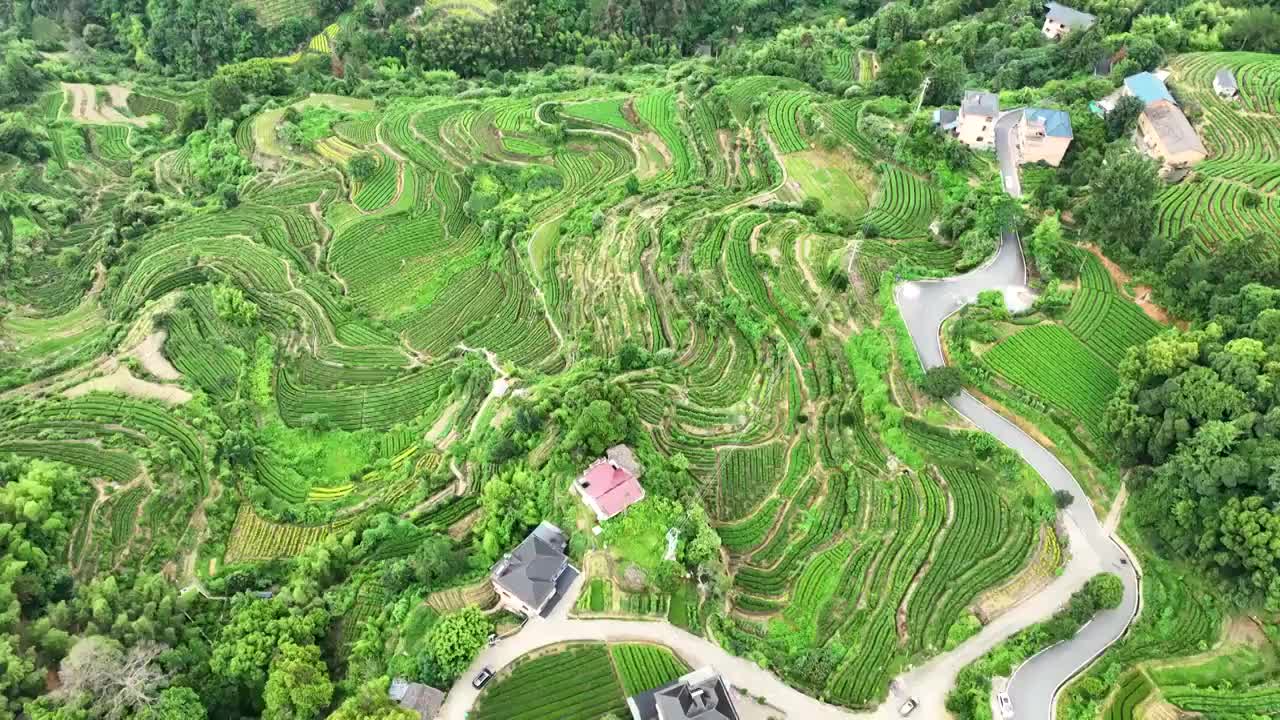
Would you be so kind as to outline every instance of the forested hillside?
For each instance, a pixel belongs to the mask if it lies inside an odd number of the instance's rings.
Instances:
[[[450,690],[489,643],[521,630],[492,587],[489,572],[544,520],[564,530],[568,560],[583,573],[572,616],[668,622],[764,668],[798,691],[856,712],[885,703],[893,679],[1012,617],[1066,572],[1074,553],[1061,511],[1079,502],[1112,519],[1143,570],[1143,611],[1128,633],[1056,699],[1066,717],[1275,716],[1280,676],[1280,12],[1273,1],[1081,0],[1094,24],[1051,40],[1039,1],[653,2],[316,0],[0,0],[0,719],[410,718],[387,693],[393,678]],[[687,661],[648,645],[611,645],[542,656],[505,671],[475,707],[484,718],[534,680],[555,691],[519,706],[529,717],[618,713],[622,696],[674,678]],[[1027,283],[959,300],[939,339],[950,367],[924,371],[894,286],[984,268],[1007,230],[1021,235]],[[1115,578],[1101,578],[966,669],[946,706],[958,718],[990,716],[990,681],[1118,602]],[[967,145],[944,121],[973,89],[993,92],[1002,112],[1038,107],[1070,118],[1062,162],[1002,167],[991,147],[1009,121]],[[1030,466],[947,404],[963,387],[1058,456],[1088,495],[1054,494]],[[1125,80],[1154,71],[1206,155],[1174,169],[1142,152],[1148,119]],[[609,520],[585,505],[575,479],[622,444],[633,452],[645,498]],[[591,704],[562,691],[587,659],[610,694]],[[1215,83],[1225,70],[1239,88],[1229,97]]]

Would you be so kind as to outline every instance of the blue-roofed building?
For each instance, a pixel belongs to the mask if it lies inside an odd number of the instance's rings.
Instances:
[[[1162,100],[1177,104],[1175,100],[1162,79],[1149,72],[1140,72],[1124,79],[1124,93],[1137,98],[1147,105]]]
[[[1069,113],[1065,111],[1041,108],[1027,108],[1024,112],[1024,122],[1041,127],[1042,131],[1047,135],[1055,137],[1064,137],[1069,138],[1073,137]]]
[[[1022,111],[1015,136],[1020,164],[1031,164],[1043,162],[1055,167],[1060,164],[1073,138],[1069,114],[1060,110],[1041,108],[1027,108]]]

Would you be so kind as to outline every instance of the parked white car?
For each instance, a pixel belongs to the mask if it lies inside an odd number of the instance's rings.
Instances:
[[[1012,720],[1014,716],[1013,706],[1010,698],[1007,693],[999,692],[997,696],[1001,714],[1004,720]]]

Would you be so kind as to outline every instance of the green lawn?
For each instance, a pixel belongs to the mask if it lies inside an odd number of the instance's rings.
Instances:
[[[562,111],[567,116],[586,120],[627,132],[638,132],[637,128],[624,116],[621,110],[623,99],[616,99],[592,102],[569,104],[563,106]]]
[[[841,155],[818,150],[810,150],[786,155],[782,159],[790,179],[798,183],[804,195],[818,198],[822,201],[824,209],[849,217],[859,217],[868,207],[868,196],[865,183],[870,182],[871,170]]]

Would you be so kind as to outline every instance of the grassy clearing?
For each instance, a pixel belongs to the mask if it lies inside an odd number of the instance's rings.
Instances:
[[[874,175],[870,169],[841,153],[818,150],[811,150],[789,154],[781,160],[787,170],[788,176],[799,185],[802,197],[815,197],[822,201],[824,209],[853,218],[861,217],[868,207],[868,188],[874,187]]]

